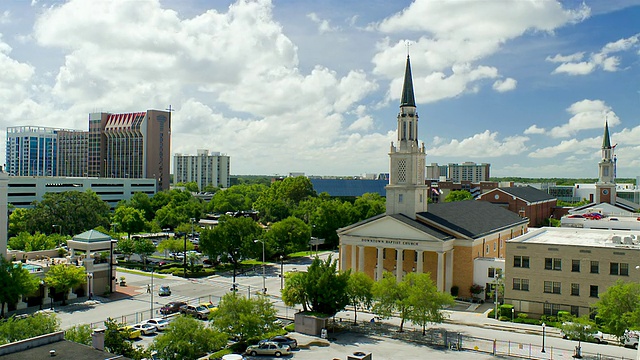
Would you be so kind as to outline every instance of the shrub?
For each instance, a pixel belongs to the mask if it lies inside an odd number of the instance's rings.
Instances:
[[[451,287],[451,294],[452,296],[457,297],[459,293],[459,287],[455,285]]]
[[[528,318],[528,314],[524,313],[518,313],[517,315],[517,319],[526,319]]]
[[[510,321],[511,319],[510,317],[504,316],[500,316],[499,319],[501,321]]]
[[[284,331],[285,330],[288,332],[294,332],[295,330],[295,324],[293,323],[290,324],[284,327]]]
[[[495,310],[493,309],[488,313],[487,317],[490,318],[494,318],[495,316]]]
[[[504,305],[500,305],[500,316],[505,316],[511,318],[512,316],[513,305],[509,304],[502,304]]]

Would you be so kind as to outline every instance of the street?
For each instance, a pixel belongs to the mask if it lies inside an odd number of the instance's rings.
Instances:
[[[127,286],[116,288],[117,295],[110,299],[97,297],[96,302],[82,301],[55,309],[61,323],[61,327],[65,329],[77,324],[90,324],[94,327],[101,326],[103,321],[109,317],[125,323],[132,324],[154,317],[159,317],[157,310],[163,305],[171,301],[184,301],[189,303],[212,302],[216,305],[221,297],[232,289],[232,274],[216,275],[203,279],[187,279],[171,276],[161,278],[156,274],[153,279],[154,289],[152,304],[151,294],[147,292],[147,285],[151,283],[151,276],[126,273],[118,270],[118,277],[125,275]],[[530,353],[538,358],[547,359],[562,357],[561,354],[571,353],[578,342],[561,339],[556,329],[548,329],[545,338],[545,353],[540,353],[542,340],[539,326],[503,322],[486,318],[484,311],[489,309],[490,304],[471,312],[456,308],[456,311],[448,311],[450,319],[447,323],[435,326],[451,331],[459,332],[467,336],[490,340],[495,339],[502,344],[513,343],[514,352],[518,350],[526,356]],[[292,318],[295,312],[284,305],[280,297],[280,289],[281,281],[279,276],[281,264],[272,264],[266,267],[266,280],[267,294],[282,317]],[[620,358],[634,359],[637,351],[612,344],[597,344],[582,342],[582,353],[603,354]],[[238,292],[254,297],[263,287],[262,267],[258,266],[255,270],[236,277]],[[308,257],[281,265],[285,272],[304,270],[311,261]],[[343,311],[335,315],[336,320],[353,322],[353,311]],[[172,291],[170,296],[158,297],[157,292],[161,284],[170,286]],[[295,353],[294,357],[302,359],[316,359],[302,354],[316,353],[316,351],[302,350]],[[155,336],[144,336],[134,344],[146,346],[151,343]],[[372,318],[371,314],[358,312],[358,320],[366,322]],[[399,325],[399,318],[384,320],[388,323]],[[528,344],[524,349],[516,349],[515,343]],[[319,348],[311,347],[319,353],[329,354]],[[485,349],[479,346],[480,350],[490,352],[491,348]],[[404,325],[410,331],[411,323]],[[335,343],[336,347],[347,345]],[[406,347],[416,346],[407,344]],[[340,351],[347,351],[344,347]],[[325,253],[323,258],[329,255]]]

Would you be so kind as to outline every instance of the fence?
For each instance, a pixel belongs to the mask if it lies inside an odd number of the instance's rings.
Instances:
[[[454,350],[465,350],[482,352],[505,358],[545,360],[562,359],[572,359],[578,349],[567,349],[547,346],[543,350],[540,345],[535,344],[484,338],[471,336],[441,328],[427,328],[423,336],[421,328],[417,328],[405,325],[402,332],[398,332],[398,326],[378,322],[374,323],[368,322],[362,322],[355,325],[351,322],[336,322],[332,324],[338,329],[366,335],[374,335],[412,342],[439,348],[444,348]],[[630,358],[581,351],[582,359],[595,360],[634,360]]]

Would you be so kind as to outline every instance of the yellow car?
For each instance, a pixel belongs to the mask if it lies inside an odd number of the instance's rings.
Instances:
[[[136,339],[141,337],[141,332],[140,330],[135,328],[131,325],[129,325],[119,328],[120,331],[123,331],[128,333],[128,338],[132,340],[132,339]]]
[[[218,307],[209,302],[205,302],[207,303],[202,303],[198,304],[207,308],[211,311],[210,312],[218,311]]]

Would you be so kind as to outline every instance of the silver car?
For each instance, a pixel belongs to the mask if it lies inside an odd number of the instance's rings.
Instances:
[[[284,355],[290,355],[291,353],[290,347],[287,345],[282,345],[276,342],[266,341],[267,342],[262,342],[257,345],[252,345],[246,348],[246,353],[251,356],[262,355],[271,355],[277,357]]]

